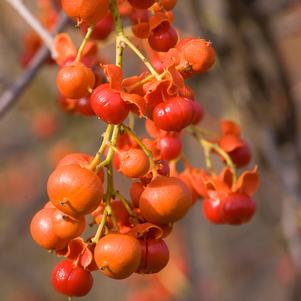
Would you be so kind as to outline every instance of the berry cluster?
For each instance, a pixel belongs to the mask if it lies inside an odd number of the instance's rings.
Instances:
[[[255,213],[255,203],[251,197],[257,189],[259,181],[257,168],[244,171],[238,178],[237,169],[245,166],[251,161],[251,153],[248,144],[242,139],[239,126],[232,121],[222,121],[220,133],[211,132],[199,126],[204,114],[202,107],[184,80],[206,71],[215,63],[215,52],[210,43],[202,39],[190,37],[178,41],[178,34],[172,25],[173,16],[171,10],[176,5],[176,0],[125,0],[121,1],[111,0],[75,1],[61,0],[62,7],[66,14],[77,21],[85,35],[80,48],[76,49],[70,37],[65,33],[58,34],[54,41],[57,54],[56,62],[59,66],[56,83],[61,96],[60,103],[64,109],[86,115],[95,115],[107,124],[99,150],[94,157],[84,153],[71,153],[64,157],[57,165],[49,177],[47,187],[49,202],[32,218],[31,233],[35,242],[42,247],[67,258],[55,267],[52,274],[52,284],[57,291],[68,296],[83,296],[89,292],[93,283],[91,272],[98,270],[110,278],[123,279],[134,273],[143,274],[157,273],[167,265],[169,258],[169,251],[164,239],[171,233],[174,223],[182,219],[199,198],[203,200],[202,204],[205,217],[214,224],[227,224],[236,225],[248,222]],[[182,148],[182,137],[186,134],[191,134],[204,150],[206,169],[193,167],[185,157]],[[116,33],[116,64],[102,63],[97,52],[97,39],[107,38],[114,26]],[[129,47],[143,62],[148,70],[134,76],[126,77],[122,69],[124,47]],[[129,190],[130,202],[116,187],[114,181],[114,171],[132,180]],[[149,55],[150,61],[124,33],[121,21],[129,17],[137,44],[141,45]],[[135,116],[145,119],[145,127],[149,137],[140,137],[135,134]],[[92,219],[90,226],[98,225],[95,235],[83,238],[88,218]],[[224,169],[217,174],[212,160],[214,156],[224,164]],[[185,169],[178,171],[177,165],[182,160]]]

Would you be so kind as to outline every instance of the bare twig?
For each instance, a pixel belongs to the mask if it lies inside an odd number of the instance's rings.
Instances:
[[[52,58],[56,58],[56,54],[53,45],[53,39],[51,35],[49,33],[40,23],[37,19],[28,9],[22,2],[21,0],[6,0],[23,18],[38,34],[50,50]]]
[[[7,110],[17,101],[19,96],[35,76],[42,65],[49,55],[49,49],[45,44],[37,53],[31,62],[28,68],[14,81],[13,85],[4,92],[0,98],[0,117],[2,117]],[[62,30],[66,23],[67,23],[68,19],[64,13],[60,13],[59,19],[53,34],[55,34]]]

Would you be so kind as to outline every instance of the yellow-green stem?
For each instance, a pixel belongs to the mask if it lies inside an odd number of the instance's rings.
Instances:
[[[88,28],[87,32],[82,42],[82,43],[79,48],[77,54],[75,61],[78,62],[80,61],[84,50],[91,36],[95,26],[94,25],[90,25]]]
[[[118,6],[118,1],[116,0],[111,0],[110,3],[110,10],[112,14],[114,22],[116,35],[116,62],[115,62],[117,66],[122,67],[123,59],[123,50],[124,48],[121,42],[120,37],[124,35],[123,27],[120,16]]]
[[[202,138],[201,137],[200,142],[204,147],[205,153],[206,156],[206,149],[210,150],[209,151],[209,155],[207,156],[211,156],[210,155],[211,150],[213,150],[217,153],[223,158],[227,165],[230,169],[232,173],[233,178],[233,182],[234,184],[237,180],[237,172],[236,167],[229,155],[217,144],[211,142],[205,139]]]
[[[89,168],[90,170],[94,170],[98,164],[101,159],[101,157],[103,154],[110,138],[111,132],[112,134],[113,126],[109,124],[107,127],[106,131],[104,132],[103,137],[102,143],[99,149],[91,163],[90,162]]]
[[[104,228],[106,224],[108,213],[107,207],[106,206],[103,212],[102,218],[96,233],[92,240],[91,241],[91,242],[97,244],[102,234]]]
[[[124,35],[123,34],[119,37],[120,43],[123,43],[129,47],[141,60],[148,69],[154,78],[158,79],[159,81],[160,77],[160,74],[159,74],[148,60],[136,46]]]
[[[135,124],[135,117],[134,113],[130,112],[129,115],[128,120],[129,128],[132,130],[134,130]]]
[[[115,125],[113,129],[113,132],[111,140],[109,146],[109,150],[106,159],[99,164],[96,168],[98,170],[102,168],[111,164],[112,162],[113,157],[115,152],[117,141],[120,129],[120,125]]]
[[[121,201],[129,214],[133,219],[134,217],[135,222],[137,222],[137,216],[128,202],[124,196],[118,191],[115,192],[115,197]]]

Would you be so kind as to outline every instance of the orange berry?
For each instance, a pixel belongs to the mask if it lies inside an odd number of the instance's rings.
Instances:
[[[80,216],[77,218],[72,217],[64,213],[57,209],[54,211],[53,218],[53,226],[54,230],[58,237],[62,239],[67,239],[69,240],[77,237],[81,235],[83,232],[85,228],[86,223],[85,218],[84,216]]]
[[[136,271],[140,263],[141,255],[141,248],[140,244],[138,240],[132,236],[121,234],[108,234],[99,240],[95,248],[94,253],[95,260],[97,265],[105,275],[111,278],[118,279],[123,279],[128,277]]]
[[[61,94],[67,98],[78,99],[89,95],[90,94],[89,90],[93,88],[95,83],[95,76],[92,70],[83,64],[79,62],[73,62],[69,65],[63,66],[59,71],[57,75],[56,81],[58,89]]]
[[[53,215],[56,210],[55,208],[43,208],[35,214],[31,222],[30,227],[31,236],[36,243],[43,248],[50,250],[58,250],[64,248],[67,244],[68,241],[63,239],[59,238],[54,229],[53,220]]]
[[[59,166],[49,177],[47,185],[48,194],[51,201],[58,209],[67,214],[73,216],[78,216],[90,213],[97,208],[103,195],[103,184],[100,178],[93,172],[85,168],[83,168],[78,165],[67,165],[65,166]]]

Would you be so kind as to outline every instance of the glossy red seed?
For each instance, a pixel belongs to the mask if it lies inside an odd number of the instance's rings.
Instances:
[[[129,112],[129,108],[127,104],[123,100],[119,92],[110,88],[108,84],[103,84],[96,88],[93,92],[90,98],[90,103],[92,108],[96,115],[107,123],[112,124],[118,124],[123,122],[126,118]]]
[[[192,102],[193,110],[193,115],[192,122],[190,122],[194,125],[198,124],[203,118],[204,113],[202,108],[200,104],[200,103],[196,102],[198,101],[194,101]]]
[[[77,100],[76,99],[75,105],[73,111],[81,115],[86,116],[93,116],[95,115],[94,111],[93,111],[90,103],[90,99],[87,97],[83,97],[85,98],[81,98]]]
[[[162,159],[167,160],[171,160],[175,159],[180,155],[182,150],[182,146],[181,139],[176,135],[167,135],[159,139],[158,143],[158,147],[160,150],[160,154]]]
[[[248,196],[236,193],[236,194],[229,195],[229,196],[224,199],[223,200],[222,217],[226,224],[227,223],[233,225],[237,225],[242,224],[247,222],[251,219],[254,214],[256,209],[256,205],[254,201]]]
[[[93,284],[93,280],[92,276],[90,272],[80,267],[76,267],[72,261],[68,260],[64,260],[55,266],[52,272],[52,285],[54,289],[58,292],[67,296],[73,297],[79,297],[84,296],[89,293],[91,289]]]
[[[178,35],[176,31],[173,26],[170,25],[169,22],[163,22],[156,28],[152,31],[148,39],[148,41],[152,49],[153,49],[160,52],[166,52],[171,48],[176,46],[178,39]]]
[[[141,9],[146,9],[150,7],[154,4],[155,0],[128,0],[128,1],[134,8]]]
[[[172,97],[161,103],[156,106],[153,112],[153,119],[156,126],[163,130],[170,131],[179,131],[191,124],[193,117],[193,109],[192,100],[186,98],[180,97]]]
[[[207,220],[215,224],[221,224],[223,223],[222,210],[222,206],[223,202],[221,200],[217,199],[205,199],[202,204],[203,213]]]
[[[230,152],[229,151],[229,155],[236,166],[240,168],[246,166],[251,160],[252,154],[251,156],[251,151],[248,145],[245,141],[243,141],[243,145]]]
[[[96,24],[91,37],[94,39],[103,40],[107,38],[112,31],[114,27],[114,24],[112,16],[110,13],[107,13],[106,16],[99,20]],[[85,33],[86,33],[88,28],[88,24],[84,23],[81,27],[81,30]]]

